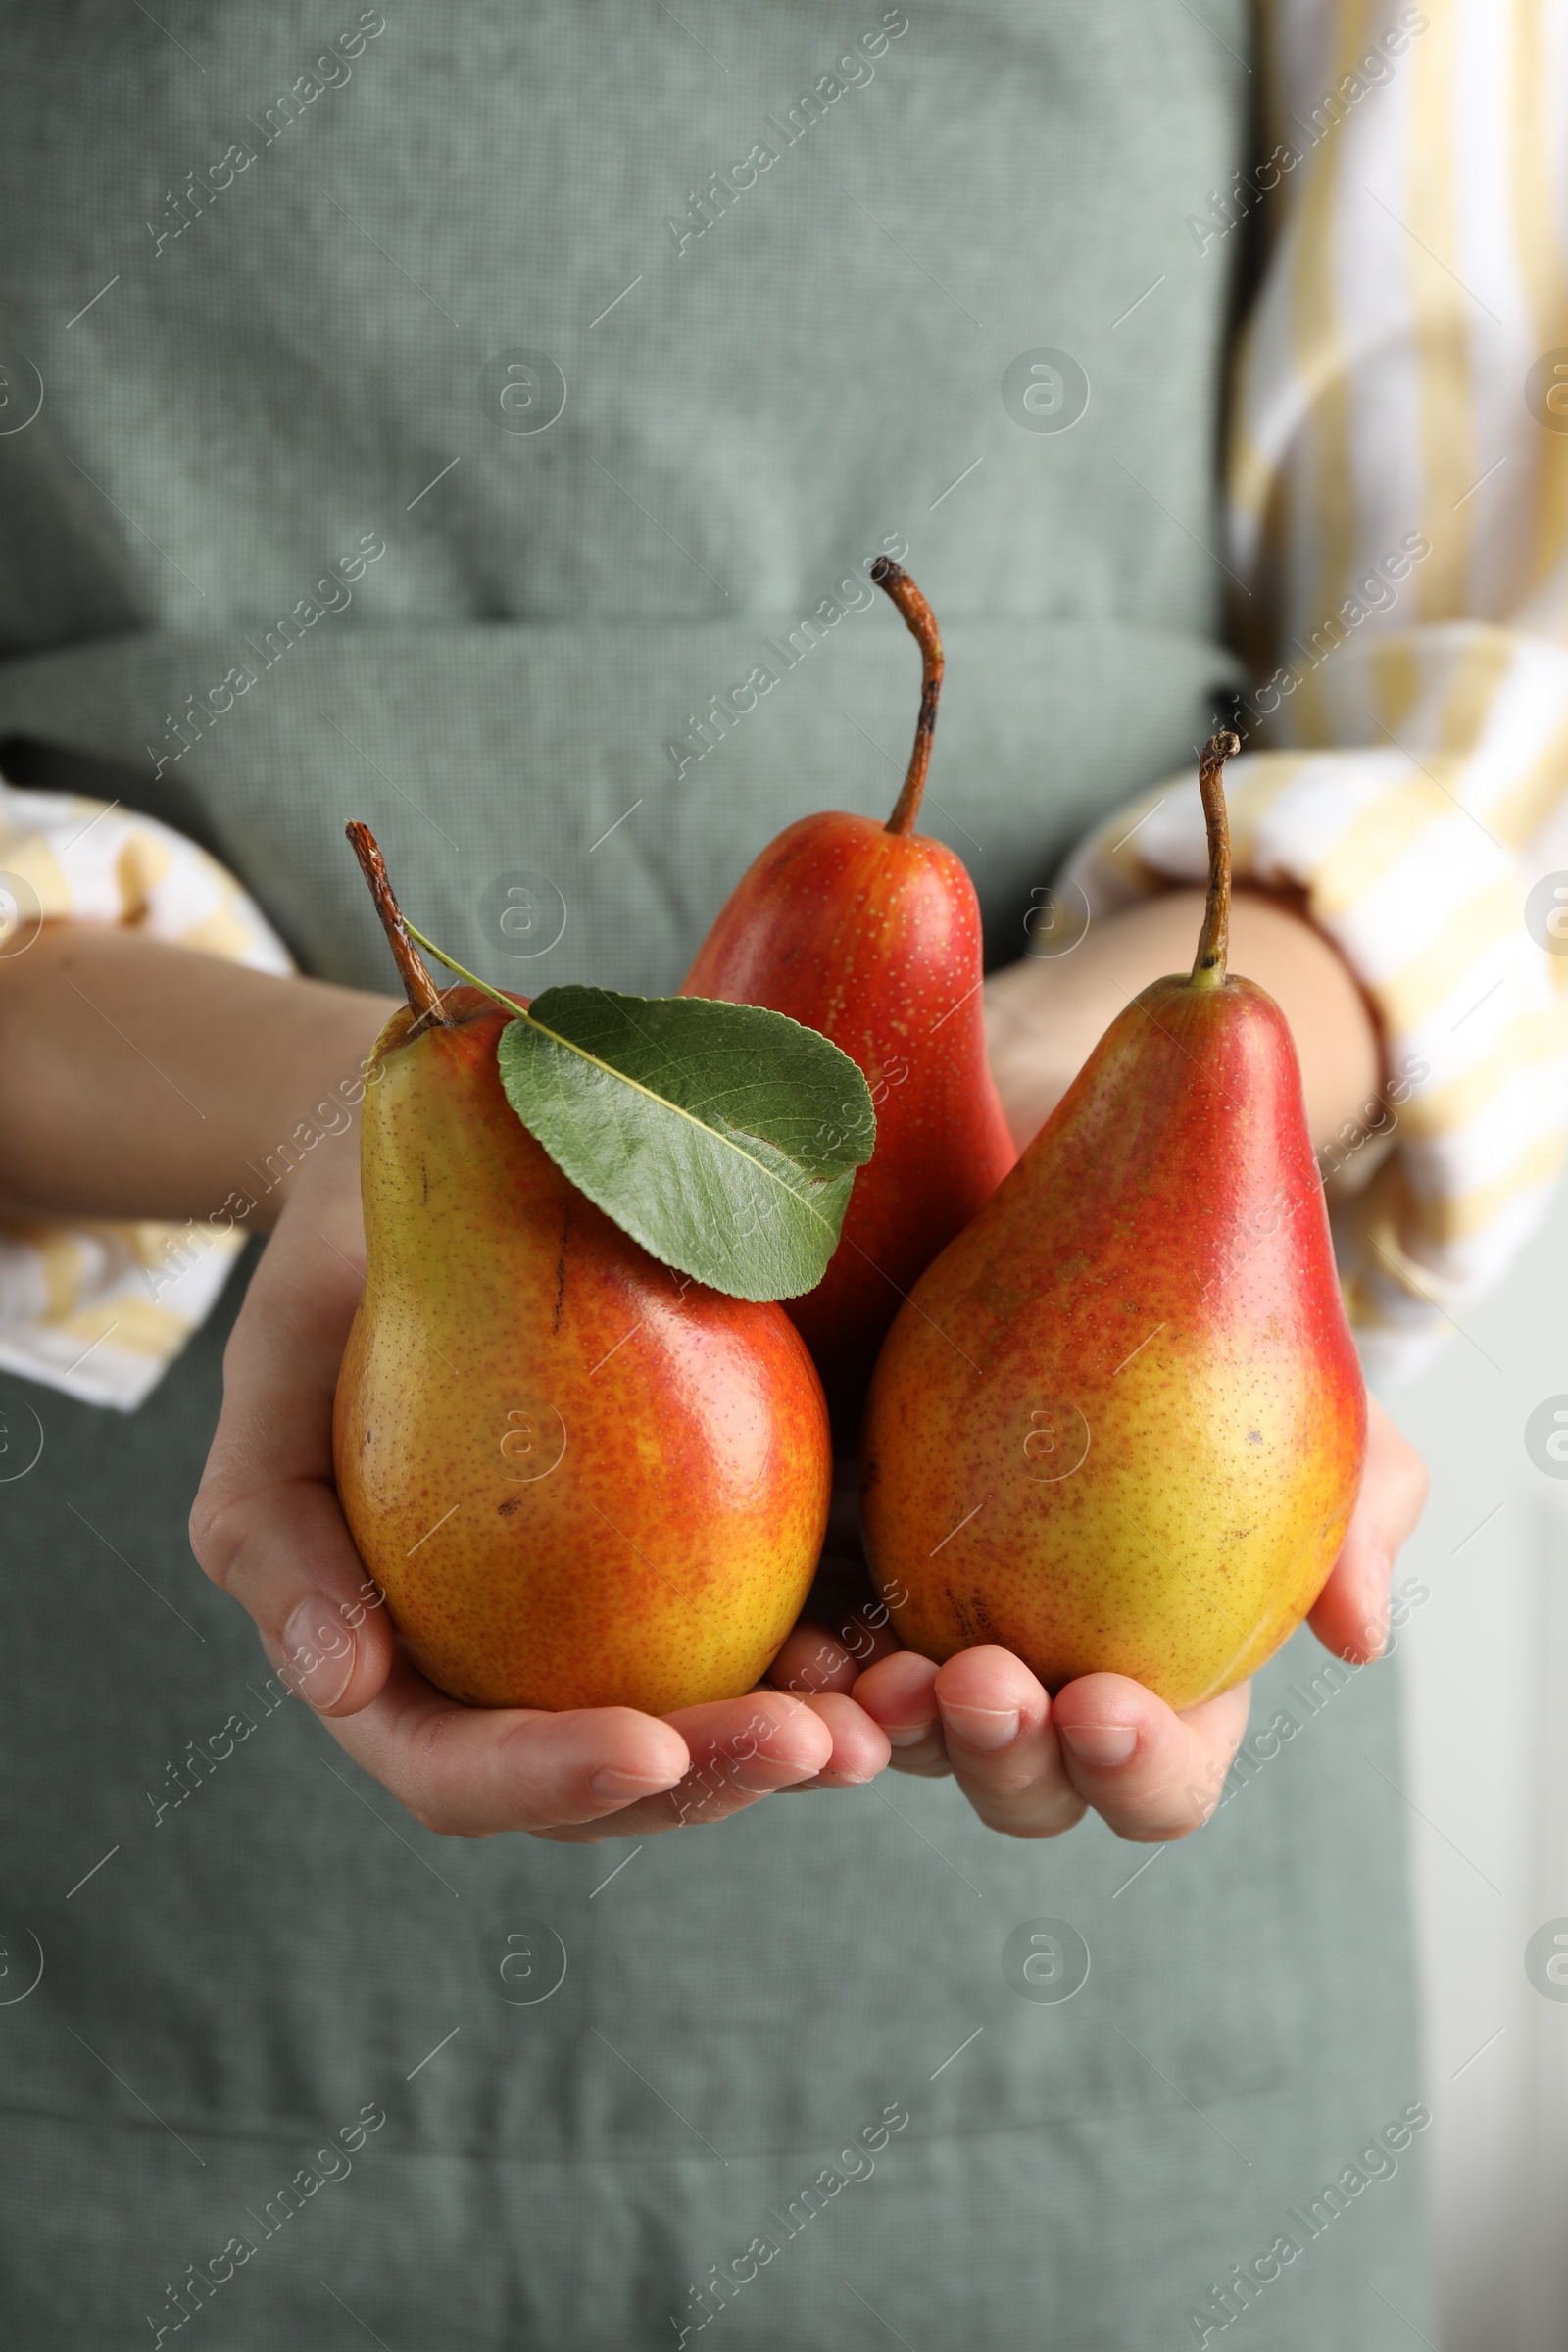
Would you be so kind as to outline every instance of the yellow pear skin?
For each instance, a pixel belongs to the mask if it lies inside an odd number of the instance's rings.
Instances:
[[[443,1025],[417,1024],[407,1006],[393,1016],[374,1050],[363,1114],[362,1166],[368,1277],[337,1385],[334,1441],[338,1493],[355,1541],[416,1663],[445,1691],[477,1704],[558,1709],[622,1704],[655,1714],[746,1692],[758,1680],[797,1620],[821,1549],[832,1477],[824,1395],[804,1344],[779,1306],[736,1300],[671,1273],[617,1228],[569,1183],[514,1115],[503,1094],[494,1048],[506,1015],[477,990],[446,991]]]

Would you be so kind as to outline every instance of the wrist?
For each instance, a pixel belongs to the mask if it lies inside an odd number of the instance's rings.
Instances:
[[[246,1155],[245,1178],[252,1203],[248,1221],[256,1231],[270,1231],[291,1201],[308,1202],[311,1216],[335,1218],[339,1202],[349,1202],[351,1229],[358,1235],[360,1128],[367,1066],[376,1038],[396,1006],[396,1000],[365,996],[336,1006],[301,1065],[286,1098],[279,1096],[271,1142]]]
[[[1202,918],[1203,895],[1196,890],[1171,890],[1091,926],[1074,948],[1056,959],[1024,959],[987,983],[987,1037],[998,1088],[1016,1140],[1022,1145],[1038,1130],[1114,1017],[1152,979],[1190,968]],[[1375,1094],[1381,1081],[1382,1046],[1376,1020],[1354,975],[1332,943],[1285,898],[1248,888],[1236,891],[1231,909],[1230,969],[1263,987],[1280,1004],[1291,1026],[1300,1064],[1309,1131],[1316,1146],[1325,1142]]]
[[[333,1129],[354,1107],[346,1100],[394,1001],[299,977],[271,976],[110,926],[47,923],[25,953],[0,961],[0,1206],[12,1214],[165,1221],[215,1220],[234,1215],[234,1195],[251,1199],[265,1222],[276,1213],[275,1189],[312,1147],[294,1131]]]

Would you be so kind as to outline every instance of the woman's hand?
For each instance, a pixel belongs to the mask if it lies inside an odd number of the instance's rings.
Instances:
[[[939,1667],[909,1651],[888,1650],[860,1672],[843,1645],[835,1672],[818,1656],[823,1690],[847,1690],[889,1735],[895,1769],[927,1776],[952,1773],[987,1825],[1014,1837],[1052,1837],[1071,1827],[1092,1807],[1119,1836],[1138,1842],[1165,1842],[1191,1834],[1212,1809],[1247,1725],[1250,1686],[1245,1685],[1179,1714],[1143,1686],[1119,1674],[1093,1674],[1066,1685],[1054,1701],[1023,1662],[998,1646],[965,1650]],[[1322,1642],[1346,1662],[1369,1663],[1385,1646],[1393,1558],[1419,1519],[1429,1482],[1423,1463],[1377,1401],[1369,1398],[1369,1445],[1362,1489],[1342,1552],[1308,1620]]]
[[[417,1672],[401,1649],[339,1509],[332,1477],[331,1415],[338,1367],[365,1278],[356,1135],[329,1138],[300,1169],[225,1351],[223,1409],[191,1519],[192,1545],[205,1572],[251,1613],[273,1667],[317,1710],[334,1740],[429,1830],[477,1837],[512,1829],[564,1841],[595,1841],[720,1821],[765,1794],[804,1782],[837,1787],[868,1780],[889,1760],[887,1738],[844,1690],[802,1696],[770,1690],[656,1719],[621,1706],[563,1713],[469,1708],[447,1697]]]

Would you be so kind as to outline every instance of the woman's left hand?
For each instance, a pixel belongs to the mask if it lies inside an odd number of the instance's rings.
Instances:
[[[874,1628],[863,1614],[837,1629],[802,1622],[769,1672],[776,1689],[849,1691],[892,1741],[894,1770],[925,1777],[953,1774],[984,1823],[1013,1838],[1059,1836],[1092,1808],[1120,1836],[1136,1842],[1165,1842],[1187,1836],[1209,1816],[1248,1723],[1250,1684],[1178,1713],[1137,1681],[1108,1672],[1083,1676],[1052,1698],[1034,1674],[1009,1651],[992,1645],[965,1650],[940,1665],[900,1647],[886,1627]],[[1393,1559],[1419,1520],[1428,1486],[1426,1467],[1375,1398],[1369,1398],[1368,1451],[1361,1492],[1341,1554],[1308,1620],[1325,1646],[1346,1662],[1368,1663],[1385,1648]]]

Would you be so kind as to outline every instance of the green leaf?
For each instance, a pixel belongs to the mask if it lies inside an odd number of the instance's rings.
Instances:
[[[655,1256],[713,1288],[754,1300],[779,1299],[808,1292],[820,1281],[836,1247],[856,1169],[871,1158],[876,1121],[865,1080],[854,1061],[820,1034],[770,1010],[698,999],[645,999],[583,985],[549,989],[502,1031],[497,1053],[505,1094],[518,1116],[574,1185]]]

